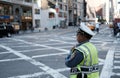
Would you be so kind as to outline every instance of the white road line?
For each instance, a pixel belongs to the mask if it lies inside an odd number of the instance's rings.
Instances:
[[[99,57],[99,61],[103,63],[104,63],[105,60],[104,60],[100,58]]]
[[[8,59],[0,60],[0,64],[2,62],[14,61],[25,60],[22,58],[15,58],[11,59]]]
[[[60,53],[48,54],[38,55],[30,57],[34,59],[37,58],[50,56],[62,55],[69,54],[65,52],[66,53]],[[15,58],[11,59],[8,59],[0,60],[0,62],[4,62],[13,61],[25,60],[22,58]],[[99,65],[103,65],[104,64],[104,60],[99,58]],[[18,52],[17,50],[16,52]],[[11,51],[10,53],[12,53]]]
[[[42,48],[40,49],[36,49],[28,50],[16,51],[19,52],[29,52],[34,51],[47,50],[52,48]],[[0,56],[2,54],[7,54],[12,52],[0,52]]]
[[[120,63],[120,59],[119,61],[115,60],[114,59],[114,63]]]
[[[61,37],[62,39],[67,40],[75,40],[75,37],[77,36],[73,36],[71,37]]]
[[[48,74],[44,72],[36,72],[38,73],[24,75],[17,76],[9,77],[7,78],[34,78],[35,77],[40,78],[41,74],[42,75]]]
[[[60,53],[48,54],[40,55],[32,56],[32,58],[38,58],[42,57],[53,56],[60,55],[69,54],[65,52],[64,53]]]
[[[10,78],[26,78],[33,77],[31,78],[35,77],[40,78],[41,75],[46,75],[48,73],[44,72],[36,72],[38,73],[29,74],[17,76],[11,77],[7,77]],[[59,68],[61,69],[56,69],[57,72],[69,71],[71,69],[69,68]]]
[[[39,68],[43,70],[55,78],[57,77],[58,78],[68,78],[66,77],[55,70],[49,67],[44,64],[37,61],[21,53],[17,52],[14,50],[8,47],[1,45],[0,46],[1,47],[8,50],[9,51],[18,56],[21,58],[22,58],[27,61],[34,65],[39,67]]]
[[[63,44],[65,43],[54,43],[50,44],[52,43],[48,43],[43,45],[50,45],[48,46],[52,45],[56,45]]]
[[[120,73],[115,73],[115,75],[120,76]]]
[[[58,48],[70,48],[74,46],[57,46],[59,47],[55,46]]]
[[[113,56],[117,59],[120,59],[120,56]]]
[[[25,41],[20,39],[14,39],[16,38],[13,39],[12,37],[13,40],[18,41],[31,45],[42,46],[40,47],[53,49],[60,51],[66,52],[69,53],[69,51],[67,50],[54,47],[44,45],[40,44],[38,44],[30,42]]]
[[[110,49],[107,54],[106,57],[103,68],[101,72],[100,78],[110,78],[112,73],[113,61],[114,56],[115,46],[114,46],[111,48]]]
[[[0,52],[0,56],[2,54],[12,53],[10,52]]]
[[[63,41],[62,40],[50,39],[50,41],[56,41],[62,43],[72,44],[75,45],[77,43],[71,42],[73,43],[69,42]]]
[[[20,46],[9,46],[12,47],[16,48],[19,47],[35,47],[37,46],[29,45],[24,45],[24,44]]]
[[[114,69],[119,69],[120,71],[120,66],[114,66]]]
[[[52,48],[39,48],[41,49],[37,49],[27,50],[20,51],[18,52],[23,52],[23,53],[27,52],[36,51],[47,50]]]
[[[116,50],[115,52],[115,56],[120,56],[120,51],[119,54]]]
[[[58,72],[69,71],[71,69],[69,68],[60,68],[62,69],[57,69]]]

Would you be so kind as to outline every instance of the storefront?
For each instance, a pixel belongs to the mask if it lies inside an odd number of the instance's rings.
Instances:
[[[17,22],[19,25],[21,30],[27,30],[32,28],[32,7],[28,6],[20,5],[11,3],[5,2],[0,1],[0,22],[4,22],[5,23],[10,22],[8,23]]]
[[[12,10],[12,5],[11,5],[0,3],[0,22],[6,22],[4,23],[9,22],[13,21]]]

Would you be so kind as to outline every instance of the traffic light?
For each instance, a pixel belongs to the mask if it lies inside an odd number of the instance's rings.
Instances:
[[[85,0],[83,0],[83,7],[84,11],[83,12],[83,16],[86,17],[86,16],[87,6],[86,8],[87,4]]]

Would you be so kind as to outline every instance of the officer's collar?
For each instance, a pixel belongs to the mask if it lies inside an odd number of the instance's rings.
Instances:
[[[77,44],[76,47],[81,45],[87,42],[89,42],[89,40],[85,41],[84,41]]]

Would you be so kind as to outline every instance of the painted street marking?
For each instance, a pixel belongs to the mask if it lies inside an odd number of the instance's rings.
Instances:
[[[120,76],[120,73],[114,73],[111,75],[115,75]]]
[[[117,59],[120,59],[120,56],[113,56]]]
[[[20,41],[24,43],[33,45],[34,46],[35,45],[45,47],[41,49],[38,49],[29,50],[19,51],[16,52],[25,52],[36,51],[50,49],[55,49],[61,51],[65,52],[64,53],[60,53],[48,54],[39,55],[33,56],[31,57],[33,58],[45,57],[49,56],[62,55],[70,53],[69,52],[69,50],[67,50],[59,48],[47,46],[33,43],[22,40],[18,39],[14,39],[12,40]],[[103,65],[104,64],[104,60],[99,58],[100,63],[98,64]],[[18,59],[12,59],[12,61],[16,60],[20,60]],[[6,59],[5,61],[10,61],[10,59],[8,60]],[[3,60],[0,62],[4,62]],[[65,48],[64,45],[63,47]],[[9,53],[11,53],[10,51]],[[60,41],[60,40],[59,39],[59,41]],[[68,45],[68,47],[69,47],[69,46]],[[71,46],[70,45],[70,47],[71,47]]]
[[[36,49],[28,50],[18,51],[24,53],[26,52],[30,52],[35,51],[47,50],[52,49],[50,48],[39,48],[41,49]]]
[[[8,59],[0,60],[0,62],[5,62],[14,61],[25,60],[22,58],[16,58],[12,59]]]
[[[66,52],[69,53],[69,50],[62,49],[58,48],[45,45],[38,44],[30,42],[25,41],[20,39],[15,39],[15,38],[12,40],[18,41],[31,45],[42,46],[40,47],[53,49],[60,51]]]
[[[49,56],[47,55],[52,56],[52,54],[51,55],[47,54],[46,55],[36,56],[37,57],[34,56],[31,58],[23,54],[22,53],[18,53],[18,52],[8,47],[7,47],[0,45],[3,47],[10,51],[10,52],[15,54],[25,60],[37,66],[39,66],[40,69],[42,69],[47,72],[47,73],[51,75],[55,78],[57,77],[58,78],[67,78],[58,72],[55,71],[57,70],[52,69],[45,65],[33,59],[32,58],[42,57]],[[62,49],[54,47],[43,45],[37,44],[30,42],[25,41],[23,40],[17,39],[13,39],[13,40],[22,42],[27,44],[36,46],[40,46],[44,48],[54,49],[65,52],[66,53],[63,53],[64,54],[68,54],[69,52],[69,50]],[[53,55],[57,55],[57,54],[53,54]],[[59,41],[61,42],[60,39]],[[102,62],[103,64],[103,59]],[[66,68],[65,70],[67,70]],[[26,75],[25,77],[27,77]],[[64,43],[64,42],[63,41],[63,43]],[[72,44],[73,44],[73,43],[72,42]],[[59,52],[58,54],[59,55]],[[62,55],[62,52],[61,54]],[[101,59],[100,60],[101,62]],[[44,68],[45,68],[46,69],[44,69]],[[51,71],[48,71],[49,70]],[[22,76],[22,78],[23,78],[23,77]]]
[[[0,52],[0,56],[2,54],[12,53],[10,52]]]
[[[35,47],[37,46],[29,45],[24,45],[24,44],[20,46],[9,46],[12,47],[16,48],[23,47]]]
[[[70,48],[74,46],[57,46],[59,47],[55,46],[58,48]]]
[[[64,53],[60,53],[48,54],[40,55],[32,56],[32,58],[38,58],[42,57],[53,56],[60,55],[69,54],[65,52]]]
[[[9,51],[18,56],[21,58],[22,58],[27,61],[34,65],[39,67],[39,68],[43,70],[55,78],[57,77],[58,78],[68,78],[66,77],[55,70],[49,67],[44,64],[37,61],[21,53],[17,52],[14,50],[8,47],[1,45],[0,46],[1,47],[8,50]]]
[[[115,46],[114,46],[111,48],[110,49],[107,54],[106,57],[103,68],[101,72],[100,78],[110,78],[112,73],[113,61],[114,56]]]
[[[37,72],[39,73],[30,74],[17,76],[9,77],[7,78],[32,78],[36,77],[40,78],[41,74],[42,75],[48,74],[44,72]]]
[[[40,78],[40,76],[48,74],[45,72],[36,72],[38,73],[29,74],[17,76],[9,77],[7,78],[26,78],[33,77],[31,78],[36,77]],[[69,71],[71,69],[69,68],[59,68],[61,69],[56,69],[57,72]]]
[[[60,68],[62,69],[57,69],[58,73],[59,72],[69,71],[71,69],[69,68]]]
[[[115,60],[114,63],[120,63],[120,61]]]
[[[29,52],[34,51],[47,50],[52,48],[42,48],[40,49],[35,49],[29,50],[17,51],[18,52]],[[0,52],[0,56],[2,54],[12,53],[10,52]]]
[[[77,43],[71,42],[73,43],[69,42],[63,41],[62,40],[50,39],[50,41],[56,41],[62,43],[73,44],[75,45]]]
[[[116,50],[115,52],[115,56],[120,56],[120,51],[119,54]]]
[[[120,66],[114,66],[114,69],[120,69]]]

